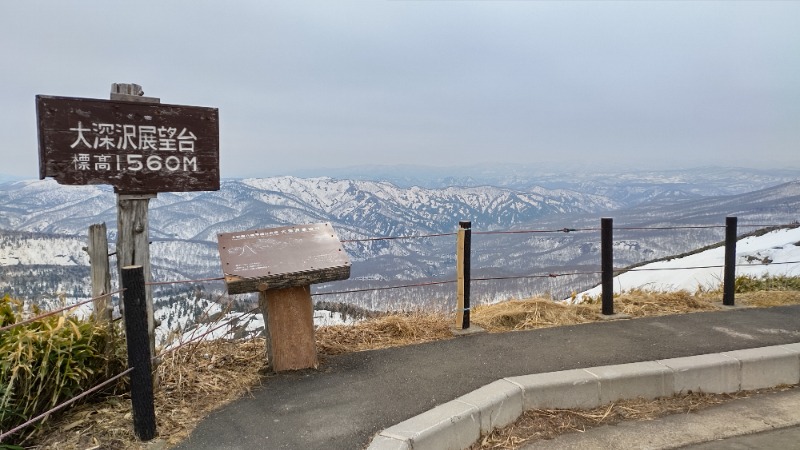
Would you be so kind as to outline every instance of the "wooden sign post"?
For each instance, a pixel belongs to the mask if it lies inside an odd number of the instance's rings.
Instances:
[[[314,224],[218,234],[218,245],[225,279],[229,294],[259,292],[259,307],[264,315],[267,362],[274,372],[318,367],[314,335],[313,306],[310,291],[310,284],[349,279],[351,263],[331,225],[327,223]]]
[[[142,266],[146,283],[151,281],[148,214],[149,202],[159,192],[215,191],[220,187],[219,164],[219,125],[217,108],[161,104],[158,98],[144,96],[140,85],[133,84],[112,84],[110,100],[59,97],[36,95],[39,143],[40,178],[51,177],[61,184],[74,185],[103,184],[112,185],[118,195],[117,258],[119,268],[134,265]],[[155,355],[155,330],[151,286],[146,284],[147,313],[151,352]]]

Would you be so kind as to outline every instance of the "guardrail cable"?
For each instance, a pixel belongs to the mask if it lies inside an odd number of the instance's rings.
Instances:
[[[5,438],[45,418],[51,414],[58,411],[87,396],[101,389],[106,386],[131,372],[135,368],[131,367],[117,375],[83,392],[39,415],[16,427],[0,435],[0,443]]]

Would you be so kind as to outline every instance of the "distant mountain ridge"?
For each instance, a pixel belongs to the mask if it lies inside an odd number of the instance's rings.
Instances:
[[[331,221],[347,238],[383,235],[450,231],[459,219],[472,219],[477,227],[488,228],[507,227],[553,214],[568,214],[612,209],[620,205],[606,197],[559,189],[536,188],[524,191],[489,186],[433,189],[415,187],[400,188],[387,182],[340,180],[325,178],[274,177],[262,179],[224,180],[219,192],[185,193],[161,193],[150,205],[150,237],[214,241],[217,233],[265,227]],[[113,231],[116,220],[115,197],[109,188],[94,186],[59,186],[50,180],[0,184],[0,229],[83,235],[90,224],[105,221]]]
[[[398,186],[384,181],[283,177],[223,181],[219,192],[163,193],[150,203],[151,252],[155,280],[190,279],[222,276],[216,244],[216,233],[306,223],[331,222],[342,240],[454,232],[459,220],[471,220],[475,231],[504,230],[560,230],[566,228],[597,228],[600,216],[614,216],[616,226],[723,225],[725,215],[739,215],[741,224],[787,223],[797,219],[800,208],[800,184],[796,181],[749,192],[705,197],[679,176],[646,174],[639,178],[596,179],[584,175],[585,189],[590,193],[534,186],[526,190],[487,186],[432,188]],[[60,186],[51,181],[0,182],[0,265],[10,268],[0,274],[0,290],[15,280],[33,280],[36,276],[24,268],[69,263],[74,267],[63,273],[84,277],[85,257],[81,250],[89,224],[107,222],[113,247],[116,216],[115,197],[110,188],[98,186]],[[588,232],[499,235],[475,235],[473,245],[473,276],[507,276],[553,272],[594,271],[599,261],[599,234]],[[336,283],[336,288],[386,286],[414,280],[447,280],[454,275],[454,237],[347,243],[345,247],[354,262],[350,281]],[[721,240],[720,229],[615,232],[616,262],[624,265],[676,254]],[[574,288],[569,285],[593,283],[589,278],[484,282],[475,286],[474,294],[484,299]],[[328,300],[353,301],[368,308],[373,303],[386,306],[388,292]],[[720,173],[708,174],[702,183],[717,184],[720,191],[725,191]],[[70,292],[80,290],[83,280],[61,280]],[[431,294],[416,290],[412,294],[400,293],[411,303]],[[47,286],[30,285],[40,291],[60,281],[48,278]],[[757,186],[772,178],[765,175],[751,182]],[[747,180],[736,180],[737,187],[747,185]],[[614,195],[600,195],[606,187]],[[577,177],[566,184],[578,184]],[[29,281],[17,285],[28,287]]]
[[[324,175],[342,179],[365,180],[384,180],[401,187],[420,186],[430,188],[439,188],[451,186],[466,186],[487,185],[528,191],[533,185],[551,189],[564,189],[606,196],[629,207],[648,199],[652,194],[667,190],[678,190],[691,194],[706,196],[717,196],[745,193],[792,181],[800,178],[800,168],[775,169],[771,170],[729,167],[702,167],[664,170],[621,168],[614,169],[591,167],[586,167],[578,163],[540,165],[495,164],[459,167],[433,167],[409,165],[393,166],[359,166],[325,171]],[[303,177],[314,177],[322,175],[316,171],[308,171]]]

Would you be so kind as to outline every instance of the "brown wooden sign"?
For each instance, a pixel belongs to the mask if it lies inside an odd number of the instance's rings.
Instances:
[[[117,192],[127,194],[154,194],[160,192],[212,191],[220,188],[219,161],[219,132],[218,109],[214,108],[78,98],[57,97],[38,95],[36,101],[38,124],[40,167],[40,178],[53,177],[58,183],[71,185],[112,184]]]
[[[331,225],[327,223],[303,225],[218,234],[218,243],[222,266],[229,294],[235,294],[285,288],[345,279],[349,278],[351,263]]]

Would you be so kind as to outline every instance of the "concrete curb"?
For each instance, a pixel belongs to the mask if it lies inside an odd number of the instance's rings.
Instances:
[[[424,450],[463,449],[473,444],[481,434],[512,423],[526,410],[538,408],[591,408],[618,400],[641,397],[653,398],[693,392],[724,393],[800,383],[800,343],[790,344],[671,359],[597,367],[506,378],[499,380],[382,431],[373,440],[367,450]]]

